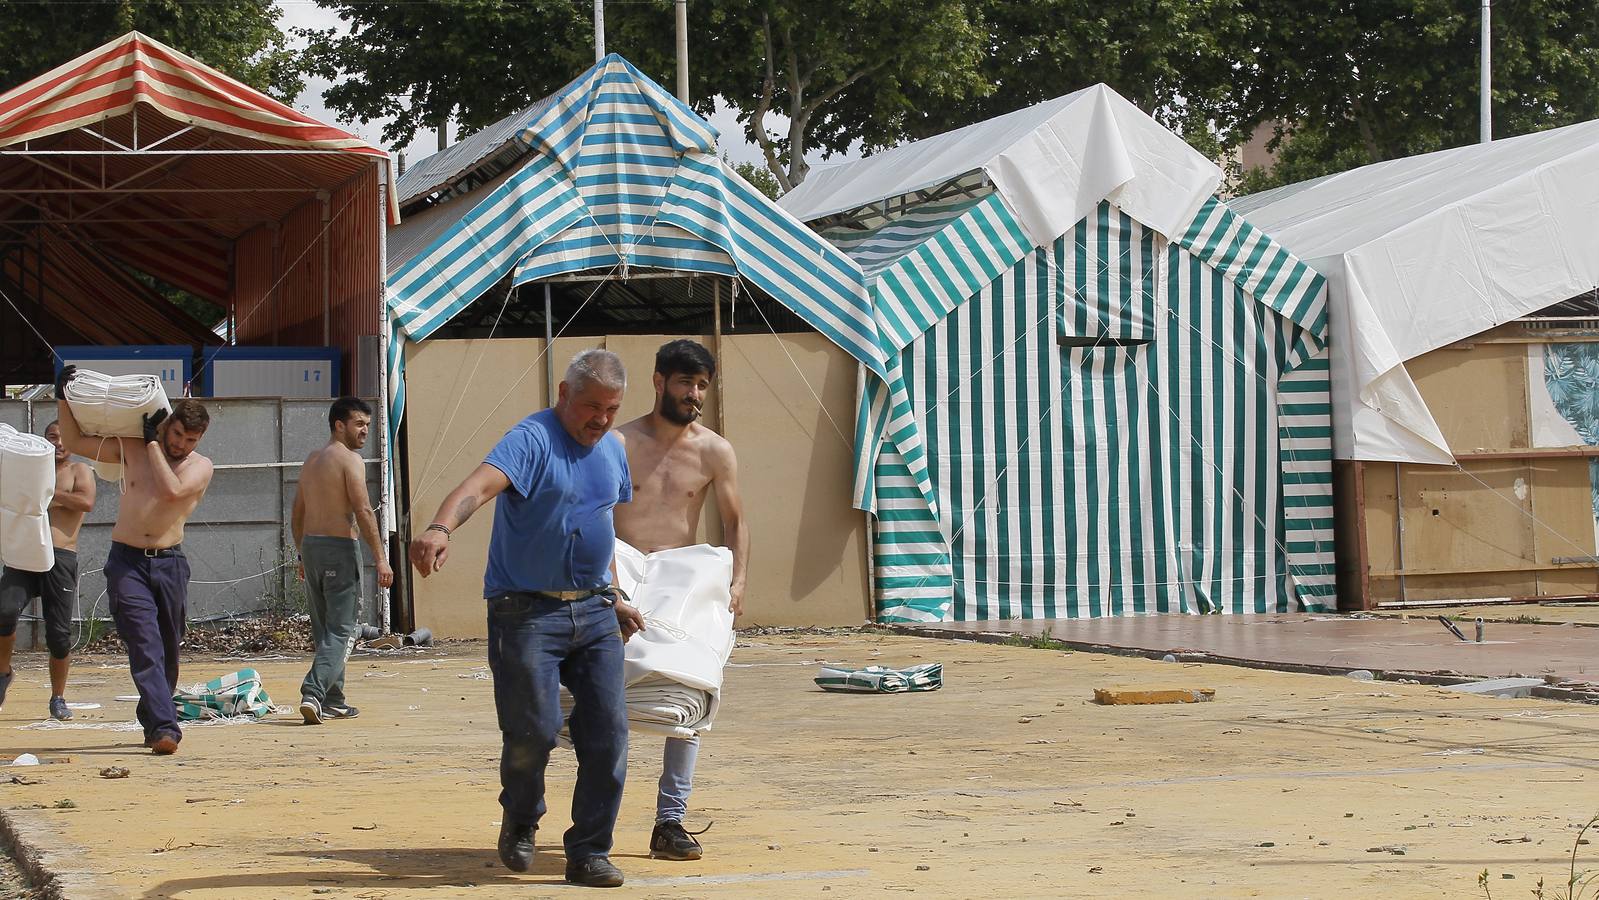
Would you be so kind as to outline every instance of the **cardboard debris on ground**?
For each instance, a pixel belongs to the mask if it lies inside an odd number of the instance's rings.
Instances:
[[[1094,689],[1094,701],[1101,705],[1142,705],[1209,702],[1214,699],[1215,690],[1208,688],[1154,689],[1129,690],[1098,688]]]

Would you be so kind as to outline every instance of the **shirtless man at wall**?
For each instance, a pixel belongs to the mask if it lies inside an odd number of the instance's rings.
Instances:
[[[18,618],[33,597],[39,597],[46,629],[51,695],[48,706],[50,716],[58,721],[73,718],[64,698],[73,644],[71,630],[78,593],[78,538],[84,516],[94,506],[96,491],[94,475],[88,464],[70,461],[71,454],[61,442],[59,423],[51,422],[43,434],[55,447],[55,491],[48,510],[55,563],[49,572],[37,573],[5,568],[0,573],[0,665],[5,671],[0,676],[0,707],[13,677],[11,662]]]
[[[144,416],[142,438],[84,436],[65,397],[66,386],[75,375],[75,366],[65,366],[58,375],[56,383],[61,444],[70,452],[90,459],[123,465],[124,485],[104,572],[112,617],[127,648],[131,674],[140,697],[136,712],[148,747],[161,756],[175,753],[182,738],[173,697],[179,678],[179,646],[186,627],[186,605],[190,568],[181,546],[186,522],[201,500],[213,476],[213,463],[195,450],[209,424],[209,414],[200,402],[185,397],[170,410]]]
[[[714,487],[726,543],[733,556],[730,609],[736,617],[741,613],[750,545],[737,484],[737,462],[731,444],[698,421],[715,372],[716,360],[702,344],[685,339],[668,342],[658,350],[653,381],[657,400],[653,411],[619,428],[634,483],[632,502],[615,507],[616,536],[645,554],[694,545],[706,495]],[[699,747],[697,739],[667,738],[658,792],[656,824],[651,837],[651,856],[681,860],[699,859],[703,852],[699,842],[682,827]]]
[[[359,712],[346,702],[343,688],[346,663],[361,630],[359,617],[362,589],[362,563],[356,528],[374,555],[379,586],[386,589],[393,584],[393,574],[368,496],[365,463],[359,452],[368,438],[372,417],[372,407],[357,397],[341,397],[329,409],[329,443],[310,454],[302,467],[292,511],[291,530],[300,558],[300,575],[306,584],[315,656],[302,685],[300,711],[307,724],[321,724],[325,718],[354,718]]]

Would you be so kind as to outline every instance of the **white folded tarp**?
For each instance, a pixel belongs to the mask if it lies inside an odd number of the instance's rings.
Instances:
[[[1335,453],[1338,458],[1439,464],[1453,463],[1453,452],[1403,364],[1414,358],[1591,290],[1599,281],[1599,177],[1599,120],[1512,138],[1381,163],[1228,201],[1228,205],[1328,278]]]
[[[10,568],[33,572],[47,572],[54,566],[54,554],[49,525],[48,510],[55,488],[55,447],[42,437],[17,432],[9,426],[0,426],[0,561]]]
[[[143,416],[162,410],[170,411],[171,407],[158,376],[144,374],[112,376],[80,368],[67,387],[67,399],[82,434],[92,437],[142,437]],[[109,482],[121,479],[121,465],[96,461],[93,466],[101,478]]]
[[[734,644],[733,615],[729,609],[733,559],[728,549],[703,544],[645,554],[618,540],[616,547],[617,584],[645,617],[645,630],[634,635],[625,646],[626,701],[631,729],[678,737],[692,737],[711,728],[719,703],[724,669]],[[562,688],[563,713],[570,713],[572,699]]]

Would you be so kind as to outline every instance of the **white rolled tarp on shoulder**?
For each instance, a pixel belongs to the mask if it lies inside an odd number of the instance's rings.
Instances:
[[[49,525],[48,510],[55,488],[55,447],[42,437],[17,432],[9,426],[0,426],[0,559],[7,567],[32,572],[47,572],[54,566],[54,554]]]
[[[66,389],[67,399],[80,430],[85,436],[106,438],[121,437],[142,437],[142,416],[164,410],[170,412],[171,406],[157,376],[140,374],[113,376],[80,368]],[[122,469],[120,464],[94,461],[95,472],[106,481],[120,481]]]
[[[1403,364],[1416,357],[1594,289],[1599,279],[1599,122],[1588,122],[1543,132],[1382,163],[1229,201],[1229,205],[1329,279],[1335,455],[1344,459],[1448,464],[1454,455]]]

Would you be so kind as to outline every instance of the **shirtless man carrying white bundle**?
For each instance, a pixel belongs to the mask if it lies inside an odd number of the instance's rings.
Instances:
[[[634,484],[632,502],[614,508],[617,538],[645,554],[694,545],[706,496],[714,486],[725,539],[733,559],[729,609],[735,617],[742,612],[749,544],[737,483],[737,460],[730,442],[698,422],[715,373],[716,360],[703,345],[683,338],[663,345],[657,354],[653,381],[657,399],[654,410],[616,430],[624,443]],[[659,782],[656,823],[651,839],[651,856],[681,860],[699,859],[703,852],[699,842],[682,827],[699,749],[698,738],[666,738],[662,775]]]

